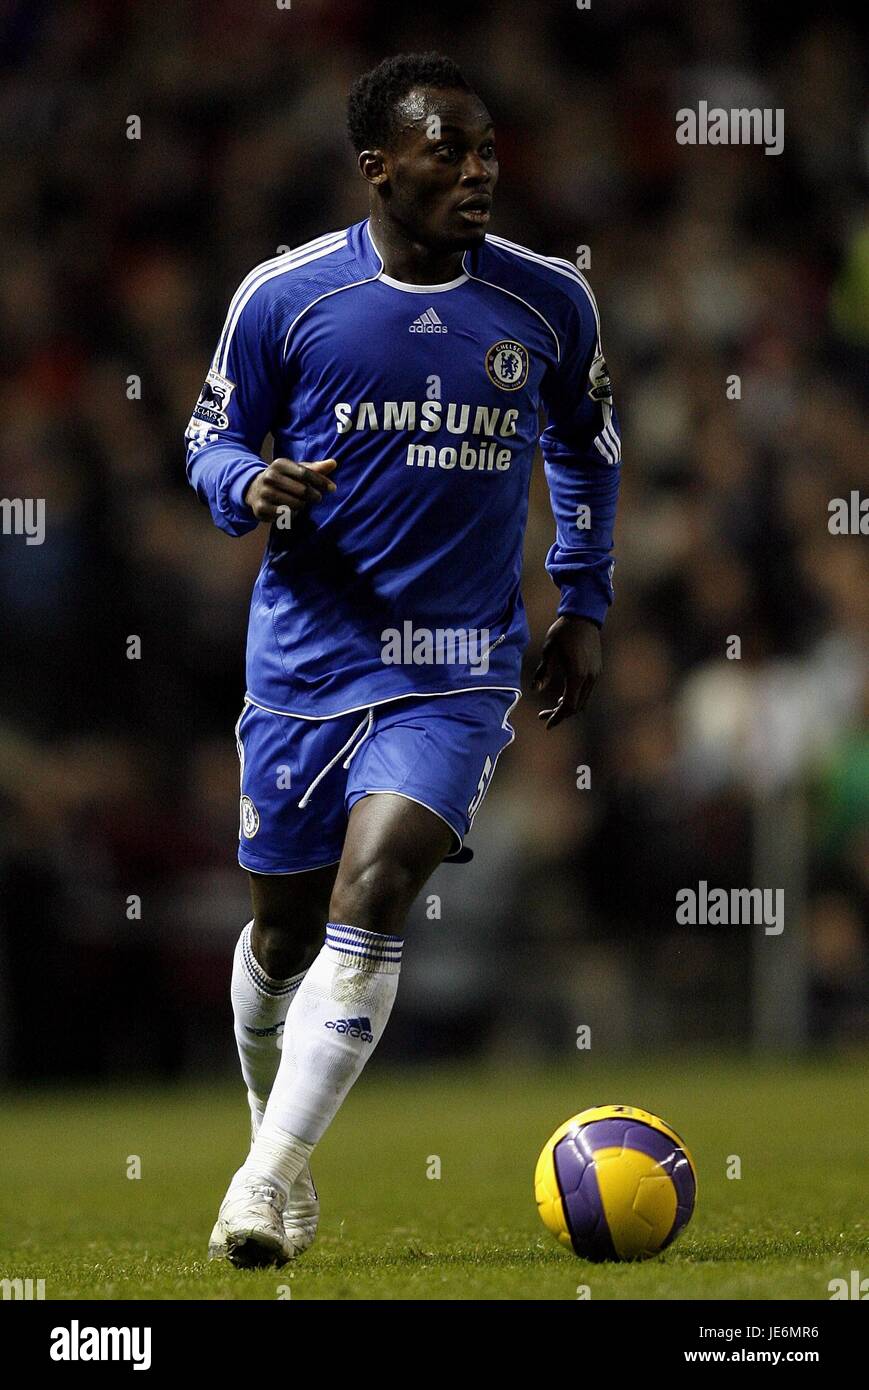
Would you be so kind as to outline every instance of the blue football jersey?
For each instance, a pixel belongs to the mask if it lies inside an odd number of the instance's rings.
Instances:
[[[243,493],[265,465],[259,454],[267,433],[274,437],[274,455],[303,462],[334,457],[336,490],[316,505],[273,522],[252,597],[247,648],[247,688],[251,700],[277,711],[319,720],[396,698],[492,687],[519,690],[521,658],[530,636],[519,586],[530,477],[539,439],[557,531],[545,565],[562,594],[556,610],[601,622],[612,599],[612,539],[622,451],[595,301],[585,277],[569,262],[546,257],[493,235],[465,254],[456,280],[429,286],[403,284],[385,274],[367,219],[263,263],[249,274],[236,292],[187,435],[187,477],[221,529],[236,537],[258,525]]]

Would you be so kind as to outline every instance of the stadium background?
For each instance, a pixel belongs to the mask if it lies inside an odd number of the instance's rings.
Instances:
[[[442,0],[431,13],[365,0],[297,0],[291,10],[233,0],[148,7],[84,0],[72,7],[8,3],[0,16],[0,360],[0,496],[46,498],[46,544],[0,537],[0,1073],[7,1081],[231,1077],[236,1069],[227,996],[231,949],[248,913],[246,878],[235,862],[238,769],[232,729],[242,702],[245,617],[265,532],[234,541],[217,531],[185,481],[182,435],[234,287],[260,259],[366,215],[366,195],[343,130],[346,94],[353,77],[391,52],[439,47],[457,60],[494,113],[502,168],[493,231],[568,260],[587,244],[625,441],[615,606],[604,630],[605,672],[585,717],[544,736],[528,693],[513,718],[517,733],[473,831],[474,864],[442,867],[427,891],[441,896],[440,921],[414,910],[399,1000],[375,1067],[435,1056],[574,1056],[576,1027],[590,1024],[594,1049],[855,1047],[869,1039],[866,906],[869,884],[865,538],[828,534],[828,501],[868,487],[862,389],[869,343],[869,239],[859,43],[848,25],[817,6],[636,0],[467,7]],[[785,108],[785,153],[768,158],[759,147],[679,147],[675,110],[698,102]],[[675,892],[703,880],[716,887],[786,887],[786,933],[766,938],[758,928],[676,926]],[[539,469],[527,538],[524,592],[533,634],[530,673],[557,600],[542,563],[554,529]],[[128,635],[142,636],[142,660],[126,660]],[[740,374],[742,400],[726,399],[726,378]],[[725,641],[740,635],[742,660],[725,659]],[[128,115],[141,116],[141,140],[126,139]],[[578,765],[591,767],[591,790],[576,789]],[[126,398],[130,374],[141,376],[141,401]],[[141,896],[141,920],[128,920],[128,896]]]

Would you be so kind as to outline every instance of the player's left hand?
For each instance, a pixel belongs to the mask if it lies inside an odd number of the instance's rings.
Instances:
[[[546,729],[554,728],[565,719],[583,709],[602,670],[600,629],[588,619],[570,614],[557,618],[544,640],[540,662],[534,674],[532,688],[552,696],[560,691],[556,705],[538,712],[538,718],[546,721]]]

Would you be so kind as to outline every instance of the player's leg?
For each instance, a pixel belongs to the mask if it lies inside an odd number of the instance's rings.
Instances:
[[[309,966],[321,946],[337,864],[316,870],[285,875],[249,874],[253,919],[243,930],[234,955],[231,990],[235,1037],[250,1108],[252,1141],[259,1129],[280,1061],[286,1014]],[[314,1243],[319,1219],[319,1199],[307,1164],[290,1189],[282,1215],[285,1239],[295,1255]],[[209,1258],[219,1259],[227,1257],[227,1232],[218,1219],[209,1239]]]
[[[296,780],[314,776],[346,739],[348,731],[340,721],[317,725],[271,712],[247,700],[234,730],[240,764],[239,863],[247,870],[254,916],[242,931],[234,953],[231,990],[235,1037],[248,1094],[253,1129],[258,1128],[278,1066],[281,1037],[288,1007],[320,945],[346,825],[342,782],[324,807],[298,809],[303,792]]]
[[[351,811],[343,855],[331,900],[325,943],[311,967],[288,1014],[281,1062],[266,1112],[270,1132],[289,1133],[311,1147],[319,1141],[382,1036],[396,996],[403,944],[402,933],[410,905],[450,848],[452,832],[432,810],[396,795],[377,795],[358,800]]]
[[[312,1150],[330,1124],[383,1034],[396,994],[403,942],[400,934],[410,904],[450,848],[454,836],[443,820],[429,809],[398,796],[382,795],[362,798],[353,806],[322,948],[297,991],[287,1016],[280,1063],[265,1114],[247,1160],[233,1179],[222,1208],[232,1261],[241,1265],[283,1261],[295,1252],[280,1241],[280,1225],[285,1204],[305,1171]],[[363,928],[341,920],[342,914],[366,923]]]
[[[286,1013],[309,965],[319,952],[338,864],[288,875],[249,874],[253,919],[244,927],[235,949],[231,985],[231,996],[236,1043],[251,1110],[253,1135],[258,1128],[277,1072]]]
[[[286,1014],[310,964],[320,949],[347,820],[343,797],[346,774],[336,767],[313,807],[304,800],[305,787],[337,759],[358,722],[355,718],[314,723],[275,714],[247,701],[235,729],[241,769],[239,863],[248,870],[253,916],[244,928],[235,949],[231,985],[234,1032],[250,1108],[252,1138],[259,1127],[280,1060]],[[320,1207],[309,1169],[305,1165],[289,1193],[283,1212],[284,1237],[293,1253],[299,1253],[313,1241]],[[222,1207],[209,1242],[210,1258],[223,1258],[229,1253]]]
[[[329,923],[349,923],[358,929],[375,934],[400,937],[411,904],[450,849],[453,836],[448,824],[430,809],[397,794],[366,795],[352,807],[342,858],[338,867],[329,908]]]
[[[513,697],[489,692],[431,702],[403,702],[399,708],[381,712],[346,785],[351,813],[330,909],[326,943],[309,970],[288,1011],[281,1061],[263,1122],[248,1159],[235,1176],[225,1201],[236,1263],[279,1262],[288,1256],[280,1241],[280,1214],[288,1192],[381,1038],[395,998],[407,909],[434,869],[462,840],[481,801],[500,753],[514,737],[507,718]]]

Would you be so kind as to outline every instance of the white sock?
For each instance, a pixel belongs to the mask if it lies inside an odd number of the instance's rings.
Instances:
[[[231,986],[231,995],[235,1034],[243,1078],[246,1083],[254,1133],[258,1131],[279,1066],[286,1014],[306,972],[281,980],[274,979],[266,974],[253,955],[250,939],[253,922],[249,922],[243,930],[235,948]]]
[[[298,989],[287,1015],[280,1063],[263,1120],[248,1157],[237,1177],[256,1175],[288,1190],[337,1112],[382,1035],[396,996],[403,938],[369,932],[343,924],[328,923],[325,943]]]

